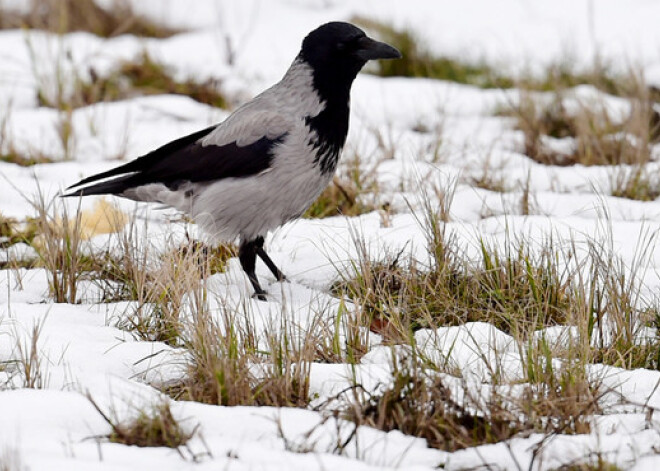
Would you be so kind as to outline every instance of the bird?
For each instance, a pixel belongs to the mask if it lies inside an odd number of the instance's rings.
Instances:
[[[287,279],[264,250],[264,241],[267,233],[301,216],[332,180],[348,134],[351,86],[360,71],[369,60],[401,58],[401,54],[395,47],[371,38],[360,28],[350,23],[335,21],[318,26],[303,39],[300,51],[280,81],[239,107],[222,122],[177,139],[123,165],[85,178],[67,188],[70,192],[61,196],[69,197],[110,194],[141,202],[157,202],[186,214],[215,242],[239,242],[238,258],[259,300],[266,300],[266,294],[255,273],[257,255],[279,282]]]

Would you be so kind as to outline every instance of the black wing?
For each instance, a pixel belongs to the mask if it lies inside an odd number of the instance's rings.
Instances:
[[[119,194],[128,189],[151,183],[162,183],[175,190],[181,182],[200,182],[211,181],[232,177],[236,178],[250,176],[270,168],[273,147],[282,141],[287,133],[272,139],[265,137],[245,146],[239,146],[234,142],[219,146],[211,144],[203,146],[198,141],[217,127],[212,126],[169,143],[133,161],[119,167],[88,177],[69,187],[70,189],[115,176],[116,178],[77,190],[62,196],[79,196],[99,194]]]

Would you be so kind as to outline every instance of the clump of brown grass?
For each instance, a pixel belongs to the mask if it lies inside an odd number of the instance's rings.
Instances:
[[[9,383],[16,387],[35,389],[41,389],[47,387],[48,377],[46,369],[47,362],[44,361],[43,354],[39,348],[39,343],[44,325],[46,321],[46,316],[40,320],[35,321],[27,336],[24,337],[20,332],[14,332],[15,342],[14,351],[12,355],[14,359],[6,363],[6,367],[10,371],[9,376]]]
[[[178,448],[186,445],[196,432],[196,428],[190,432],[186,432],[173,415],[169,403],[164,401],[152,407],[148,410],[138,410],[136,416],[129,420],[121,421],[106,414],[88,394],[87,398],[102,417],[112,427],[112,432],[105,437],[112,443],[118,443],[131,446],[146,447],[159,447]]]
[[[38,230],[36,222],[33,218],[29,218],[25,221],[21,222],[14,218],[3,216],[0,212],[0,248],[8,247],[17,243],[21,243],[31,244],[36,235]]]
[[[607,461],[599,452],[594,459],[592,458],[585,462],[569,464],[555,468],[551,471],[623,471],[623,468],[621,468],[615,464]]]
[[[73,304],[77,303],[77,286],[83,272],[84,258],[82,253],[83,237],[81,227],[81,215],[79,211],[74,216],[70,215],[65,205],[56,199],[48,203],[40,189],[38,195],[30,202],[37,214],[35,220],[37,234],[32,241],[32,245],[38,253],[40,261],[48,273],[50,293],[56,302],[60,303],[67,302]]]
[[[240,321],[237,314],[226,308],[222,309],[220,323],[213,318],[197,294],[198,300],[195,304],[191,325],[186,325],[188,334],[183,343],[189,352],[190,360],[187,366],[187,375],[182,383],[171,388],[167,392],[175,398],[228,406],[243,405],[306,407],[309,403],[309,370],[315,347],[311,336],[294,343],[285,320],[281,330],[268,335],[266,349],[260,349],[246,315]]]
[[[378,163],[369,166],[365,165],[361,156],[356,152],[341,161],[337,174],[329,185],[307,210],[303,217],[312,218],[322,218],[342,215],[352,217],[371,212],[377,209],[376,198],[378,191],[378,185],[376,175]],[[381,145],[379,150],[385,152],[384,146]]]
[[[500,405],[491,404],[491,415],[484,415],[476,411],[470,403],[462,404],[456,401],[441,377],[437,375],[431,376],[407,369],[393,371],[393,384],[383,391],[375,394],[364,392],[360,394],[356,392],[356,400],[348,405],[345,411],[345,417],[359,425],[367,425],[384,431],[399,430],[405,434],[426,439],[429,446],[451,451],[487,443],[495,443],[510,438],[522,430],[514,415]]]
[[[21,12],[4,10],[0,12],[0,29],[23,28],[44,30],[59,34],[77,31],[85,31],[103,37],[112,37],[124,34],[160,38],[165,38],[176,34],[181,31],[157,24],[142,16],[135,13],[131,7],[130,3],[124,0],[115,0],[109,9],[100,8],[94,0],[31,0],[27,11]]]
[[[610,192],[612,196],[641,201],[653,201],[660,197],[660,177],[655,169],[651,169],[647,166],[643,164],[642,165],[626,166],[613,170],[610,175]]]
[[[322,218],[342,215],[350,217],[359,215],[373,211],[375,208],[371,205],[362,202],[360,196],[360,189],[350,181],[341,181],[336,176],[330,185],[326,188],[305,213],[303,217],[310,218]]]
[[[232,246],[220,245],[213,247],[208,247],[196,241],[190,241],[176,246],[157,254],[150,248],[148,241],[140,237],[133,219],[125,229],[117,232],[117,247],[95,258],[93,263],[85,275],[103,290],[103,302],[112,302],[130,300],[137,301],[137,308],[131,313],[121,318],[118,324],[120,328],[131,331],[140,339],[151,341],[161,341],[171,345],[180,346],[183,326],[179,316],[186,303],[189,292],[201,289],[205,278],[225,270],[228,259],[235,255],[236,251]]]
[[[551,90],[552,98],[543,104],[526,89],[521,89],[519,102],[503,113],[512,116],[516,119],[516,128],[523,132],[524,138],[523,152],[532,159],[540,163],[550,165],[643,165],[651,161],[650,145],[660,138],[660,115],[655,109],[649,90],[645,85],[643,79],[631,72],[627,77],[621,80],[626,84],[624,97],[630,103],[630,112],[626,118],[619,120],[613,120],[604,103],[578,103],[577,109],[568,110],[567,103],[567,90],[558,86]],[[571,139],[571,151],[559,151],[549,144],[552,139]]]
[[[649,127],[651,123],[647,108],[633,107],[630,116],[621,123],[614,123],[603,106],[581,106],[577,113],[568,113],[562,98],[558,94],[549,105],[540,108],[528,95],[523,95],[520,105],[512,112],[517,120],[517,128],[524,133],[524,153],[537,162],[549,165],[597,165],[644,164],[651,160],[649,141],[654,132]],[[568,153],[555,150],[546,143],[547,138],[573,138],[573,150]]]
[[[533,432],[549,434],[576,434],[589,432],[591,416],[599,411],[598,402],[601,394],[597,383],[588,379],[582,362],[556,368],[542,361],[534,372],[536,376],[527,378],[529,383],[513,387],[498,380],[486,390],[476,384],[469,384],[465,379],[451,378],[443,372],[442,368],[431,364],[421,356],[413,354],[399,358],[394,353],[391,369],[392,383],[374,393],[362,390],[358,385],[353,390],[353,395],[344,406],[345,417],[359,425],[366,425],[387,431],[396,429],[406,434],[427,439],[429,446],[451,452],[464,448],[505,441],[517,436]],[[534,361],[541,359],[534,354]]]
[[[571,279],[554,260],[555,254],[548,250],[536,253],[523,245],[508,249],[504,254],[482,242],[481,259],[476,265],[465,261],[455,238],[450,238],[433,248],[433,260],[429,266],[413,260],[401,260],[401,254],[386,261],[374,263],[367,259],[362,259],[354,275],[335,284],[334,292],[348,296],[373,319],[373,326],[378,330],[393,328],[406,336],[409,330],[438,326],[456,325],[472,321],[487,321],[508,333],[533,322],[537,328],[564,323],[567,318],[567,307],[572,301]]]
[[[25,167],[54,162],[52,158],[39,153],[34,153],[26,154],[20,153],[14,149],[0,155],[0,161],[14,164]]]
[[[173,72],[167,67],[154,59],[145,51],[135,59],[122,62],[105,76],[99,76],[94,69],[90,69],[88,78],[79,77],[75,78],[73,89],[69,96],[63,93],[59,93],[55,100],[51,99],[44,93],[38,93],[38,99],[40,106],[52,107],[69,112],[73,109],[101,102],[116,101],[132,98],[138,96],[145,96],[163,94],[173,94],[187,96],[201,103],[220,108],[227,108],[227,102],[223,94],[219,91],[220,81],[212,78],[201,81],[191,77],[183,80],[176,79]]]

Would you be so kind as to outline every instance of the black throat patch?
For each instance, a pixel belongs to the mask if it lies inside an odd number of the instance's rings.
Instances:
[[[349,111],[348,102],[343,106],[333,106],[326,102],[326,108],[318,115],[314,117],[306,117],[305,122],[309,129],[316,134],[309,142],[316,151],[316,155],[313,162],[319,166],[323,174],[332,173],[335,171],[340,154],[346,140],[349,122]]]
[[[309,142],[317,151],[315,159],[323,173],[331,173],[335,170],[339,156],[346,140],[349,126],[349,107],[351,86],[362,64],[353,64],[349,67],[329,68],[326,63],[313,64],[313,87],[326,107],[315,117],[309,116],[305,118],[306,125],[315,133],[315,137]]]

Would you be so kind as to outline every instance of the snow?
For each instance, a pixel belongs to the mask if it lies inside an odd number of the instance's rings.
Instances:
[[[136,12],[185,31],[164,41],[124,36],[105,40],[83,32],[59,37],[39,31],[0,31],[0,155],[12,147],[21,153],[49,155],[56,162],[24,167],[0,161],[0,216],[22,220],[35,214],[32,202],[40,191],[50,200],[68,185],[226,117],[228,113],[180,96],[161,95],[93,105],[65,113],[37,106],[37,89],[54,97],[59,73],[65,93],[92,68],[102,76],[120,62],[145,52],[172,68],[178,78],[218,78],[233,104],[244,102],[280,78],[294,57],[305,34],[324,21],[365,16],[412,28],[432,51],[449,56],[487,61],[513,72],[537,72],[549,64],[569,62],[588,68],[597,55],[621,71],[630,65],[642,67],[650,84],[660,85],[660,31],[656,26],[660,3],[646,0],[514,1],[279,0],[238,2],[207,0],[131,0]],[[340,453],[335,445],[352,434],[354,424],[311,409],[213,406],[169,399],[175,417],[196,434],[186,449],[140,448],[98,441],[111,430],[85,396],[89,393],[102,408],[124,419],[142,406],[167,399],[156,388],[181,377],[185,352],[161,342],[145,341],[118,327],[118,320],[136,309],[136,302],[100,303],[98,287],[82,283],[77,304],[53,303],[44,269],[7,268],[0,271],[0,465],[13,459],[31,470],[334,469],[473,469],[489,464],[498,469],[550,469],[597,454],[625,469],[657,470],[660,418],[643,414],[643,406],[660,407],[660,372],[593,365],[589,373],[611,389],[603,412],[593,417],[594,431],[586,435],[531,436],[449,453],[429,448],[424,440],[362,426]],[[377,203],[391,205],[391,216],[378,211],[352,218],[292,221],[268,237],[269,254],[290,280],[279,284],[261,263],[256,272],[271,295],[267,303],[250,299],[251,288],[236,259],[206,282],[214,315],[231,308],[240,326],[250,326],[260,347],[266,347],[267,337],[285,326],[297,341],[335,327],[343,302],[328,292],[332,283],[351,272],[360,240],[374,261],[399,252],[426,260],[426,236],[420,222],[423,197],[439,205],[436,189],[454,189],[447,230],[458,237],[468,256],[478,256],[480,240],[499,247],[522,235],[537,242],[548,238],[582,247],[594,239],[611,248],[629,266],[634,266],[641,248],[660,228],[660,205],[607,196],[614,171],[600,167],[549,167],[534,163],[520,153],[521,135],[507,118],[493,117],[496,108],[520,100],[516,90],[490,90],[426,79],[382,78],[361,74],[352,90],[351,128],[344,160],[357,156],[378,182]],[[495,364],[500,380],[523,381],[525,359],[512,336],[485,322],[418,330],[414,341],[428,359],[457,368],[474,388],[491,387]],[[309,374],[314,407],[342,393],[354,380],[373,392],[390,383],[392,356],[405,351],[387,345],[378,334],[363,332],[368,350],[357,365],[313,363]],[[116,200],[118,210],[137,217],[137,239],[158,248],[197,234],[194,225],[174,220],[175,212]],[[596,102],[608,109],[613,120],[626,115],[629,103],[586,86],[569,91],[568,108]],[[29,351],[35,328],[40,331],[37,343],[44,383],[41,389],[25,389],[19,359]],[[644,278],[644,293],[654,297],[660,284],[660,253],[651,252],[648,267],[635,274]],[[33,260],[39,255],[26,243],[5,247],[0,239],[0,264]],[[486,172],[503,180],[511,192],[498,193],[475,187],[469,180]],[[93,217],[85,251],[105,249],[114,235],[99,229]],[[577,334],[572,328],[552,327],[536,333],[552,345],[564,344]],[[99,199],[53,203],[93,214]],[[76,136],[66,146],[57,130],[66,119]],[[532,190],[531,215],[520,210],[525,184]],[[346,341],[345,324],[339,323],[338,339]],[[534,447],[544,439],[542,452],[534,458]],[[657,161],[648,166],[657,173]]]

